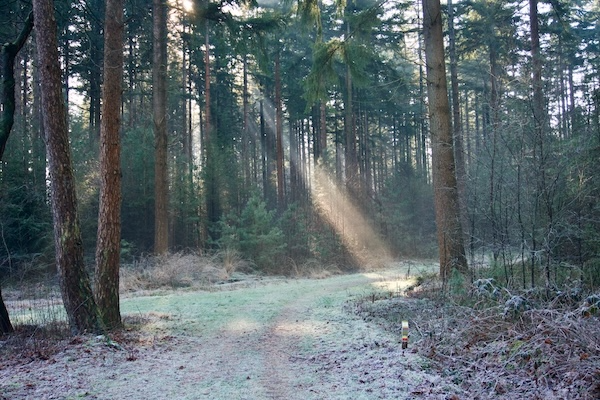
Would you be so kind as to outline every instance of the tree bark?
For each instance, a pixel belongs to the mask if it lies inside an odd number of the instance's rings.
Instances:
[[[33,12],[31,12],[28,17],[22,30],[15,42],[3,44],[0,53],[0,63],[2,70],[2,91],[1,95],[2,109],[2,113],[0,116],[0,161],[2,160],[5,147],[14,123],[15,103],[15,89],[14,66],[15,57],[24,45],[32,30],[34,25],[33,16]]]
[[[429,106],[429,115],[431,134],[432,158],[432,172],[440,264],[440,274],[443,280],[447,281],[453,269],[464,273],[468,271],[468,267],[464,247],[459,208],[452,135],[450,109],[447,92],[446,72],[444,56],[441,9],[439,0],[422,0],[426,64],[427,87]]]
[[[356,131],[354,121],[353,90],[352,78],[349,65],[346,68],[346,96],[344,106],[344,122],[345,144],[345,169],[347,186],[351,193],[356,194],[358,193],[358,163],[356,137]]]
[[[0,52],[0,59],[2,79],[2,91],[1,95],[2,113],[0,116],[0,162],[2,161],[7,142],[14,124],[15,104],[15,90],[14,63],[16,56],[26,42],[33,28],[33,11],[28,16],[22,31],[14,42],[4,44]],[[13,327],[11,323],[8,311],[4,302],[0,287],[0,334],[9,333],[13,331]]]
[[[113,329],[121,326],[121,319],[119,303],[119,282],[121,223],[120,217],[121,203],[121,180],[120,137],[121,116],[120,112],[123,69],[123,0],[106,0],[104,70],[104,80],[100,142],[100,177],[101,181],[99,207],[97,246],[96,248],[95,297],[102,321],[107,329]]]
[[[0,336],[4,334],[13,332],[14,329],[11,323],[8,311],[2,297],[1,286],[0,289]]]
[[[275,114],[276,122],[276,154],[277,176],[277,189],[278,207],[281,212],[285,209],[284,184],[284,175],[283,160],[284,156],[283,151],[283,136],[282,109],[280,65],[279,53],[277,53],[275,61],[275,96],[276,116]]]
[[[319,105],[319,115],[320,119],[319,124],[318,141],[318,145],[315,162],[323,159],[325,155],[327,147],[327,108],[325,100],[320,100]]]
[[[461,223],[463,234],[467,233],[469,229],[469,225],[467,217],[466,186],[467,174],[466,170],[465,153],[463,137],[463,132],[460,108],[459,90],[457,65],[456,46],[456,41],[454,25],[454,8],[452,0],[448,0],[448,19],[449,41],[450,69],[451,87],[453,140],[456,165],[456,174],[458,194],[461,217]],[[469,235],[465,235],[466,240]]]
[[[209,24],[208,20],[205,20],[205,52],[204,56],[205,68],[205,147],[210,143],[210,136],[212,127],[211,124],[211,93],[210,82],[211,78],[210,63],[210,35]]]
[[[538,160],[537,189],[544,204],[546,209],[547,225],[546,230],[551,233],[554,229],[554,211],[552,201],[552,195],[550,194],[547,182],[547,156],[544,145],[545,137],[545,128],[547,117],[545,113],[542,74],[542,65],[540,51],[539,24],[538,17],[537,0],[529,0],[530,11],[529,9],[531,45],[532,71],[533,101],[534,137],[534,160]],[[546,286],[551,282],[550,260],[551,248],[546,248],[546,259],[545,270]]]
[[[101,127],[101,104],[102,68],[101,68],[103,56],[102,35],[102,20],[104,16],[101,13],[103,1],[99,0],[88,1],[88,6],[94,14],[94,18],[90,18],[90,30],[87,34],[90,42],[89,49],[90,53],[89,70],[89,104],[90,146],[94,146],[99,139]]]
[[[77,201],[66,118],[66,109],[62,92],[61,76],[58,53],[56,20],[52,0],[33,0],[33,6],[37,43],[38,60],[40,79],[43,121],[47,154],[56,252],[56,262],[59,274],[63,302],[71,329],[75,333],[100,330],[100,326],[97,307],[93,297],[90,282],[85,269],[83,248],[79,220],[77,213]]]
[[[168,191],[167,136],[167,89],[166,85],[167,63],[167,21],[166,16],[167,12],[165,0],[153,0],[154,21],[153,34],[154,38],[153,61],[153,103],[155,146],[155,231],[154,250],[156,254],[165,254],[168,250]]]

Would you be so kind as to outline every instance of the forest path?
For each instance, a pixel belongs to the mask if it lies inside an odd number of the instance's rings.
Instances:
[[[305,279],[268,282],[237,289],[214,292],[175,292],[161,295],[126,298],[122,301],[123,315],[136,326],[136,341],[114,342],[102,337],[82,337],[73,341],[61,352],[0,370],[0,399],[215,399],[372,399],[443,398],[456,391],[455,386],[428,372],[426,363],[413,352],[401,350],[399,339],[343,310],[353,304],[350,300],[377,292],[400,289],[408,283],[406,267],[398,266],[389,270],[312,280]]]

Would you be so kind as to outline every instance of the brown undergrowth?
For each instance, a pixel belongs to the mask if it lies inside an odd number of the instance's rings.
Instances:
[[[150,313],[143,316],[136,315],[132,316],[125,316],[123,320],[123,329],[100,335],[85,334],[81,335],[71,335],[66,322],[53,322],[43,326],[18,324],[15,327],[15,331],[9,335],[0,336],[0,369],[9,368],[14,365],[22,365],[37,361],[48,361],[58,354],[70,350],[75,350],[90,353],[90,349],[96,347],[101,353],[103,348],[128,352],[127,361],[135,360],[136,347],[147,345],[158,337],[144,333],[144,327],[151,324],[156,320],[166,318],[158,313]]]
[[[477,284],[457,302],[456,297],[439,295],[441,288],[429,282],[426,290],[409,292],[408,297],[370,296],[348,305],[367,321],[375,322],[400,336],[401,320],[409,320],[411,329],[409,350],[421,354],[428,363],[428,367],[449,378],[464,389],[471,399],[600,399],[600,317],[593,303],[597,297],[562,291],[528,291],[517,296],[495,286],[493,281],[487,281],[489,292],[479,290]]]

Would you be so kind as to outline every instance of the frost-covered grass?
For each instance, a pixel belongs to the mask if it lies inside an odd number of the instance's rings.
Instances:
[[[600,319],[590,306],[596,297],[582,295],[578,290],[529,290],[518,295],[498,286],[492,279],[474,281],[471,289],[454,295],[441,292],[439,282],[428,282],[408,298],[389,298],[372,301],[367,297],[351,303],[351,311],[371,324],[378,325],[398,336],[401,330],[396,321],[401,318],[407,318],[413,327],[411,338],[414,347],[427,363],[430,371],[435,371],[464,390],[466,398],[527,399],[600,399],[600,335]]]
[[[235,329],[235,325],[254,325],[263,324],[271,320],[285,303],[290,301],[304,289],[303,283],[295,281],[288,281],[250,287],[237,290],[182,292],[172,292],[167,294],[139,297],[124,298],[121,305],[122,315],[135,317],[151,313],[163,315],[160,321],[145,328],[168,331],[172,334],[210,334],[220,329]]]
[[[356,299],[396,297],[407,286],[412,284],[417,265],[404,263],[385,270],[349,275],[332,276],[326,279],[291,279],[251,280],[245,285],[216,285],[208,290],[163,290],[152,294],[128,296],[122,299],[121,309],[127,329],[108,337],[85,337],[65,343],[62,349],[25,363],[13,358],[10,368],[0,368],[0,392],[11,398],[83,398],[106,399],[136,398],[153,399],[321,399],[434,398],[460,392],[456,386],[432,372],[427,361],[411,350],[402,351],[398,336],[364,320],[349,310]]]

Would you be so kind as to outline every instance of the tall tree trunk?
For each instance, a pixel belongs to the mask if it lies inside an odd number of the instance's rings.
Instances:
[[[356,139],[356,131],[354,122],[353,97],[353,87],[350,66],[346,66],[346,96],[344,106],[344,122],[345,144],[345,169],[347,186],[353,194],[358,193],[358,163]]]
[[[320,109],[319,115],[320,119],[318,139],[318,146],[316,154],[316,162],[318,159],[322,159],[325,155],[327,147],[327,108],[326,101],[322,99],[319,103]]]
[[[424,101],[419,101],[419,108],[418,121],[415,117],[415,124],[418,124],[418,130],[415,136],[415,152],[417,169],[420,175],[429,182],[429,175],[427,159],[426,142],[427,130]],[[425,81],[426,79],[423,67],[423,63],[419,63],[419,99],[424,99],[425,95]],[[424,59],[421,35],[421,31],[419,29],[418,36],[418,57],[420,61]],[[409,147],[408,145],[406,155],[407,161],[411,156],[408,151]],[[417,12],[417,18],[420,19],[420,16],[425,12]]]
[[[250,149],[251,137],[249,127],[250,112],[249,101],[248,76],[248,55],[244,53],[243,58],[243,120],[242,143],[242,147],[243,177],[243,185],[245,192],[252,186],[251,171],[251,166],[252,158],[250,154]]]
[[[205,20],[205,52],[204,56],[205,68],[205,147],[210,143],[211,125],[211,91],[210,82],[211,78],[210,63],[210,35],[209,24],[208,20]]]
[[[0,50],[0,60],[2,79],[2,91],[0,100],[2,105],[2,111],[0,115],[0,162],[3,158],[3,155],[7,141],[14,123],[15,105],[15,89],[14,64],[16,56],[26,42],[33,28],[33,13],[30,13],[21,32],[18,37],[14,42],[5,43]]]
[[[136,103],[135,92],[137,84],[136,63],[134,47],[134,35],[132,32],[128,32],[127,36],[128,44],[128,88],[127,86],[129,107],[128,112],[128,127],[132,129],[135,125],[136,119]]]
[[[458,193],[461,216],[461,223],[463,234],[468,232],[469,228],[466,199],[466,174],[465,152],[463,138],[463,133],[460,107],[456,49],[456,45],[454,25],[454,8],[452,0],[448,0],[448,16],[449,38],[450,71],[451,83],[452,113],[453,140],[456,165],[456,173]]]
[[[205,195],[207,222],[205,225],[207,231],[206,237],[210,236],[209,230],[218,222],[221,212],[221,202],[218,184],[218,175],[219,169],[217,163],[217,159],[219,148],[216,139],[213,135],[216,131],[213,126],[211,107],[212,100],[211,85],[210,43],[210,30],[209,19],[204,19],[204,39],[205,51],[204,55],[205,71],[204,83],[205,105],[205,124],[204,137],[205,159]]]
[[[546,122],[546,117],[544,109],[544,101],[542,77],[542,65],[540,51],[537,0],[529,0],[530,9],[529,11],[531,43],[532,71],[533,101],[534,137],[534,160],[538,161],[537,190],[546,208],[547,225],[546,229],[548,233],[553,231],[553,211],[552,197],[547,180],[546,172],[547,168],[546,162],[547,156],[544,146],[544,130]],[[546,285],[550,285],[550,261],[551,249],[546,247],[546,260],[545,271]]]
[[[119,304],[119,281],[121,222],[120,218],[121,202],[121,184],[120,133],[121,117],[120,113],[123,67],[123,0],[106,0],[104,71],[104,80],[100,145],[100,176],[101,180],[96,255],[95,285],[95,297],[103,324],[109,329],[121,327],[121,320]]]
[[[33,5],[37,44],[42,101],[43,116],[50,181],[57,268],[59,272],[62,297],[71,329],[76,333],[87,331],[98,331],[100,327],[97,307],[93,297],[89,278],[86,274],[75,190],[75,186],[66,118],[66,109],[62,92],[61,73],[58,58],[57,31],[53,5],[51,0],[34,0]]]
[[[429,105],[429,116],[431,132],[432,160],[432,172],[440,264],[440,274],[443,280],[447,281],[453,269],[465,273],[468,269],[464,248],[460,218],[452,136],[450,108],[447,94],[446,71],[444,57],[441,8],[439,0],[422,0],[426,63],[427,88]]]
[[[155,254],[165,254],[168,250],[168,197],[167,128],[167,89],[166,85],[167,71],[167,10],[165,0],[153,0],[153,8],[154,12],[153,21],[153,41],[154,45],[153,52],[153,103],[155,146],[155,231],[154,250]]]
[[[33,28],[33,13],[31,12],[28,17],[22,30],[18,38],[13,42],[5,43],[2,47],[0,53],[0,60],[2,80],[2,91],[0,100],[2,107],[2,112],[0,115],[0,163],[2,162],[3,156],[10,133],[14,124],[14,115],[16,109],[14,67],[16,55],[24,45]],[[13,328],[7,308],[3,300],[0,286],[0,335],[13,332]]]
[[[267,141],[266,125],[265,118],[265,110],[264,101],[262,98],[259,102],[260,133],[261,151],[262,182],[263,192],[263,197],[268,200],[268,172],[267,168],[268,164]]]
[[[491,148],[489,158],[490,158],[489,199],[489,210],[490,228],[492,236],[493,259],[497,262],[501,245],[499,238],[500,228],[500,220],[501,210],[498,210],[500,203],[496,185],[497,165],[497,157],[499,133],[500,121],[500,102],[498,82],[499,71],[497,57],[497,49],[493,46],[489,46],[489,53],[490,75],[490,93],[489,108],[486,104],[486,111],[491,111],[491,115],[484,113],[484,128],[486,125],[486,115],[488,122],[491,117],[491,124],[487,124],[491,129]]]
[[[298,138],[300,134],[299,122],[292,123],[290,120],[289,125],[289,152],[290,164],[289,173],[290,187],[289,202],[294,203],[298,201],[301,193],[300,184],[301,179],[299,171],[303,161],[301,157],[299,142]]]
[[[90,83],[89,94],[89,112],[90,134],[90,145],[95,145],[100,135],[101,112],[102,60],[103,56],[102,27],[101,23],[103,16],[101,12],[103,3],[101,0],[93,0],[88,2],[90,9],[94,14],[90,20],[91,31],[87,34],[90,41],[89,85]],[[68,50],[64,53],[68,54]]]
[[[284,185],[283,152],[283,133],[282,110],[281,80],[280,71],[280,58],[278,53],[275,60],[275,94],[276,116],[275,114],[276,122],[276,149],[277,181],[277,189],[278,207],[281,212],[285,209]]]

